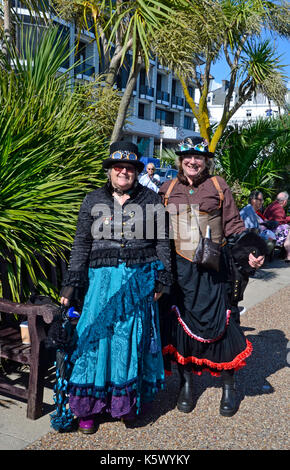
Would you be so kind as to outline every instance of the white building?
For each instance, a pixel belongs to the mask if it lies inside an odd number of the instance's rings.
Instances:
[[[270,100],[261,92],[257,92],[238,109],[230,120],[228,124],[242,124],[246,122],[253,121],[259,118],[274,117],[285,112],[284,110],[279,108],[274,101]],[[225,98],[229,84],[227,80],[222,80],[222,86],[209,92],[208,97],[208,108],[210,112],[210,118],[212,124],[220,121],[222,116],[224,103]],[[238,92],[236,87],[233,93],[231,101],[230,108],[234,106],[238,98]]]

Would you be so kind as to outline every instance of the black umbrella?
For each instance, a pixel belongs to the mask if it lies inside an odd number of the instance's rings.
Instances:
[[[79,318],[78,312],[75,312],[73,307],[69,308],[61,306],[51,325],[46,342],[46,346],[50,348],[56,349],[56,359],[55,363],[56,371],[56,382],[54,388],[54,401],[56,405],[56,409],[51,415],[51,426],[58,431],[63,432],[71,430],[74,417],[68,405],[69,398],[68,385],[72,369],[72,364],[70,360],[76,341],[75,326],[70,319]]]

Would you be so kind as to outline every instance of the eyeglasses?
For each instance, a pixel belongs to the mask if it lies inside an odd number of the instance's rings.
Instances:
[[[263,198],[256,198],[256,200],[263,202],[264,201]]]
[[[125,169],[128,173],[133,173],[135,172],[135,168],[131,167],[123,166],[113,165],[112,167],[116,172],[120,172]]]
[[[138,158],[136,154],[132,152],[124,151],[114,151],[110,156],[111,159],[115,159],[120,160],[124,159],[127,160],[137,160]]]
[[[154,168],[147,168],[147,170],[152,171],[154,171]]]

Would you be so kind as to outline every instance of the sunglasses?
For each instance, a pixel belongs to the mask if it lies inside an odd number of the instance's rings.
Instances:
[[[132,152],[124,151],[114,151],[110,156],[111,159],[115,159],[120,160],[124,159],[127,160],[137,160],[138,158],[136,154]]]
[[[116,172],[120,172],[125,169],[128,173],[133,173],[135,172],[135,168],[131,167],[123,166],[113,165],[112,167]]]

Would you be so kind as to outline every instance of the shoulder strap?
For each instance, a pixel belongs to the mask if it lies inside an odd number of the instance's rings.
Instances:
[[[166,193],[164,197],[164,206],[166,207],[168,204],[168,200],[173,188],[177,181],[177,178],[174,178],[171,182]]]
[[[224,195],[222,190],[216,177],[217,176],[213,176],[211,179],[211,180],[216,188],[218,192],[220,201],[219,206],[219,208],[221,208],[222,202],[224,199]]]
[[[211,180],[216,188],[218,192],[220,201],[219,205],[219,209],[220,208],[224,199],[224,195],[222,190],[220,186],[216,177],[217,176],[215,176],[211,178]],[[166,207],[168,204],[168,200],[173,188],[177,181],[177,178],[174,178],[171,182],[166,193],[164,197],[164,206]]]

